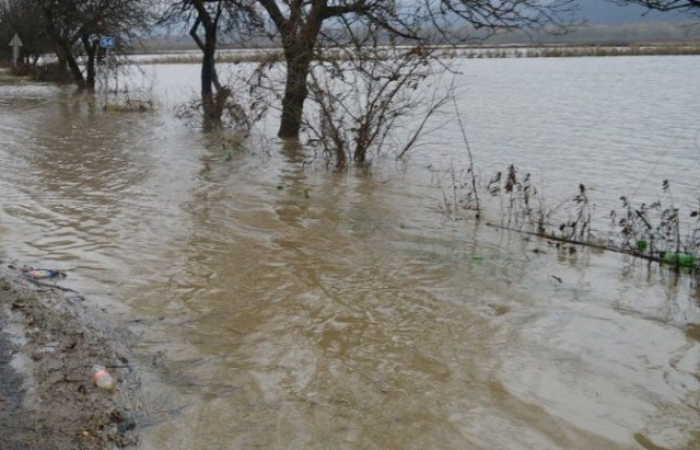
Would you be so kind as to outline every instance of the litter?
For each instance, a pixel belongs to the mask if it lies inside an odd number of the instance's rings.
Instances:
[[[66,276],[64,272],[59,270],[43,269],[32,269],[30,268],[22,271],[25,276],[29,278],[37,280],[42,279],[49,279],[62,277]]]
[[[116,386],[116,381],[112,375],[108,372],[104,366],[99,365],[95,365],[92,369],[92,380],[95,385],[101,389],[107,391],[113,391]]]
[[[661,257],[664,263],[675,265],[682,267],[687,267],[692,268],[695,264],[695,255],[688,253],[684,253],[662,252]]]

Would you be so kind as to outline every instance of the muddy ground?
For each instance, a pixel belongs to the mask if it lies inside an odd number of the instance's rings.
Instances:
[[[109,328],[109,324],[100,321],[81,296],[75,292],[61,288],[52,281],[34,281],[27,278],[17,267],[3,263],[0,269],[0,440],[2,450],[84,450],[133,449],[138,446],[138,425],[142,407],[139,398],[140,386],[137,371],[129,364],[129,335]],[[92,367],[96,364],[105,365],[117,381],[115,392],[101,391],[91,380]]]

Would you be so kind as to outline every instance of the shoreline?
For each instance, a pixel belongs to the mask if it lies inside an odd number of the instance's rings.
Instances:
[[[140,397],[140,379],[134,367],[130,365],[128,343],[131,338],[125,331],[114,330],[103,320],[98,319],[79,294],[48,282],[37,282],[27,279],[13,266],[3,262],[0,272],[0,402],[0,438],[4,450],[75,450],[136,449],[139,442],[139,421],[144,414]],[[105,365],[117,382],[115,392],[102,391],[91,381],[91,368],[97,364]]]
[[[461,46],[439,48],[436,56],[442,59],[503,59],[595,57],[642,56],[700,56],[700,41],[675,44],[626,44],[622,45],[592,44],[548,44],[532,45],[510,44],[505,45]],[[125,56],[134,63],[145,65],[172,64],[201,64],[201,55],[198,49],[173,50],[151,49],[151,51],[130,53]],[[216,62],[237,64],[244,63],[257,63],[273,61],[283,62],[282,49],[272,47],[243,49],[223,48],[217,50]],[[326,56],[330,59],[341,59],[345,56],[337,50],[330,48]]]

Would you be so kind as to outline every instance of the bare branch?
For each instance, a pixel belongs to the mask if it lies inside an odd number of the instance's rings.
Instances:
[[[700,14],[700,0],[611,0],[622,7],[631,4],[636,4],[647,8],[651,10],[656,10],[664,12],[670,12],[674,11],[679,12],[686,12],[696,16]]]

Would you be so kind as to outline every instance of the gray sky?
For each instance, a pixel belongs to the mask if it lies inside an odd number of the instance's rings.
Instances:
[[[590,23],[597,24],[611,24],[632,23],[656,21],[657,22],[676,22],[683,21],[683,17],[676,13],[662,13],[654,11],[644,15],[646,9],[635,5],[620,7],[613,3],[603,0],[578,0],[581,7],[581,15],[586,18]]]

